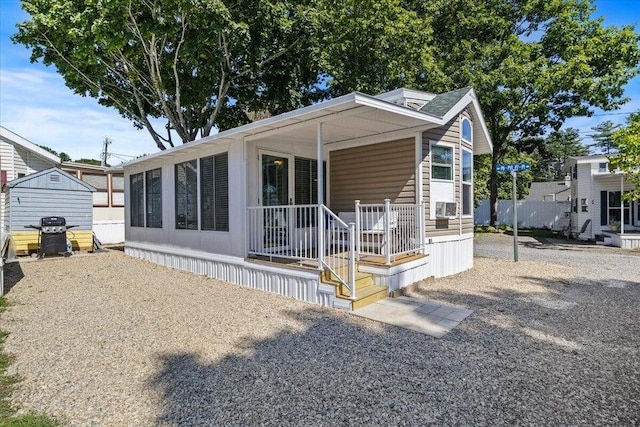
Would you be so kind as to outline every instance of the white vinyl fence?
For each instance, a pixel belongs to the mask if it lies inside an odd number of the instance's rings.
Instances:
[[[92,225],[92,229],[99,241],[103,244],[115,244],[124,242],[125,238],[124,225],[124,220],[114,220],[112,221],[104,220],[102,221],[94,221]]]
[[[518,226],[524,228],[547,228],[555,230],[560,230],[569,224],[569,218],[571,207],[570,201],[527,201],[521,200],[517,202]],[[498,200],[498,213],[497,224],[512,226],[513,218],[513,202],[510,200]],[[479,206],[475,209],[474,218],[475,225],[489,225],[490,221],[490,209],[489,200],[482,200]]]

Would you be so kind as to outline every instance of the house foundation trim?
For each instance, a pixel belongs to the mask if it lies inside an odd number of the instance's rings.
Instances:
[[[127,242],[125,246],[125,254],[161,265],[224,281],[249,288],[273,293],[320,305],[337,308],[350,309],[350,302],[341,300],[335,297],[335,290],[333,286],[321,283],[319,273],[315,272],[274,267],[247,261],[243,258],[220,254],[215,254],[175,247],[154,245],[142,243]]]

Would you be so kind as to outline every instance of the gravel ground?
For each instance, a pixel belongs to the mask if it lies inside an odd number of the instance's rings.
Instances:
[[[489,258],[477,258],[474,270],[419,286],[415,296],[469,307],[476,311],[448,335],[440,339],[292,300],[157,266],[114,252],[62,259],[14,264],[8,275],[15,284],[7,296],[13,304],[0,319],[0,328],[11,331],[5,349],[17,356],[11,370],[24,378],[12,399],[25,410],[36,410],[58,417],[73,425],[423,425],[431,423],[443,425],[638,425],[640,402],[640,286],[638,274],[620,276],[621,270],[637,269],[640,259],[609,252],[597,262],[611,266],[612,277],[589,278],[576,273],[569,261],[563,266],[528,260],[517,264]],[[568,251],[550,248],[551,260],[560,264]],[[481,242],[477,248],[507,246],[509,241]]]

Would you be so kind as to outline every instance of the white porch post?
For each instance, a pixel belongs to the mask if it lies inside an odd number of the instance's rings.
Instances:
[[[317,190],[318,212],[317,229],[318,249],[318,267],[321,271],[323,268],[323,259],[325,244],[324,240],[325,238],[324,211],[322,207],[324,203],[324,182],[323,159],[323,146],[322,123],[318,123],[317,128]]]
[[[390,199],[384,199],[384,206],[385,204],[384,213],[384,247],[386,248],[385,253],[385,265],[391,265],[391,245],[390,222],[390,214],[391,216],[390,207]]]
[[[624,233],[624,224],[625,218],[624,213],[625,213],[623,196],[624,194],[624,174],[621,174],[621,201],[620,199],[621,207],[620,205],[621,213],[621,217],[620,234],[623,235]]]

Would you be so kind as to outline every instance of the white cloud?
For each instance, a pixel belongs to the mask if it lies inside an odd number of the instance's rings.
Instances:
[[[84,158],[99,158],[104,138],[109,137],[113,142],[109,148],[109,152],[132,156],[155,152],[159,150],[146,130],[138,130],[133,127],[132,122],[121,117],[115,110],[102,107],[92,98],[84,98],[75,94],[65,86],[62,77],[55,73],[35,68],[0,69],[0,123],[5,127],[39,145],[46,145],[57,151],[69,154],[73,159]],[[118,159],[112,158],[112,163],[118,163]]]

